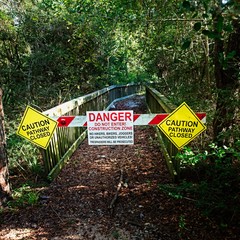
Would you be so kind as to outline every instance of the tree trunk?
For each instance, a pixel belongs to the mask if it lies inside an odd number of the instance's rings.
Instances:
[[[228,40],[225,46],[223,40],[219,38],[215,38],[215,59],[214,57],[216,83],[218,94],[216,109],[213,125],[214,133],[214,141],[215,141],[221,144],[226,144],[230,142],[230,137],[228,133],[226,133],[232,126],[234,122],[234,118],[237,107],[237,103],[238,101],[237,97],[237,93],[239,86],[238,73],[239,75],[240,50],[240,46],[239,42],[240,36],[240,24],[238,20],[233,21],[234,32],[229,35]]]
[[[4,115],[2,101],[2,91],[0,88],[0,207],[2,207],[10,198],[11,193],[10,186],[9,182],[8,163],[6,148],[6,139],[5,134],[4,119]]]

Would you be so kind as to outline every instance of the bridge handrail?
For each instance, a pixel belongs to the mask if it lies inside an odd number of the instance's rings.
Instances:
[[[106,109],[115,99],[134,94],[142,92],[144,87],[140,84],[130,84],[126,85],[117,85],[111,86],[84,96],[80,97],[74,99],[47,110],[42,113],[49,116],[76,115],[86,115],[86,111],[100,111]],[[86,129],[79,127],[77,128],[57,128],[46,150],[42,149],[40,150],[45,171],[47,178],[50,180],[54,179],[61,170],[66,161],[67,161],[85,138],[86,136]]]
[[[108,108],[114,100],[130,95],[142,92],[144,88],[142,84],[130,84],[126,85],[114,85],[74,99],[42,112],[46,115],[51,116],[74,115],[85,115],[87,111],[100,111]],[[86,137],[86,129],[81,127],[73,128],[69,128],[57,128],[46,150],[41,149],[42,160],[47,178],[50,180],[54,179],[61,170],[65,163],[71,156],[81,143]],[[146,101],[150,112],[155,113],[171,113],[176,107],[163,95],[155,89],[145,85],[146,93]],[[156,131],[160,142],[161,148],[165,157],[170,173],[174,179],[177,179],[179,170],[179,162],[174,158],[177,152],[177,149],[161,131],[156,126]]]
[[[179,161],[175,159],[175,157],[178,151],[177,149],[166,136],[162,132],[158,127],[155,127],[160,144],[170,173],[173,179],[176,180],[178,179],[178,174],[180,170],[180,163]],[[155,89],[149,86],[146,86],[146,101],[150,112],[155,113],[171,113],[176,107],[175,105],[171,103],[172,102]]]

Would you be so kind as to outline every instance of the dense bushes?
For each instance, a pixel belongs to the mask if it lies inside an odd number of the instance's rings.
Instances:
[[[181,175],[179,184],[173,185],[161,185],[160,188],[168,194],[176,198],[185,198],[193,200],[203,213],[204,214],[216,220],[220,226],[225,227],[232,225],[236,226],[240,224],[240,192],[239,188],[240,184],[240,141],[238,140],[234,146],[230,147],[222,146],[224,147],[219,147],[214,144],[209,145],[209,150],[196,153],[189,147],[185,148],[182,153],[178,154],[177,158],[181,160]]]

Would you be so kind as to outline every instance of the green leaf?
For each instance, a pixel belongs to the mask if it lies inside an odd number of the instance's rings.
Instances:
[[[212,31],[207,30],[203,30],[202,33],[203,34],[209,37],[210,38],[215,39],[220,37],[219,34],[216,33]]]
[[[217,26],[217,31],[220,32],[221,32],[223,28],[223,24],[224,18],[221,16],[218,17],[217,25],[216,28]]]
[[[190,2],[188,1],[183,1],[182,5],[183,7],[184,8],[188,10],[192,9],[191,8]]]
[[[208,36],[210,31],[208,30],[203,30],[202,33],[203,34],[207,36]]]
[[[199,31],[201,28],[201,22],[198,22],[194,24],[193,28],[195,31]]]
[[[205,2],[203,2],[203,5],[206,12],[208,12],[209,7],[207,3]]]
[[[196,18],[198,16],[198,12],[195,12],[192,17],[192,18]]]
[[[204,18],[208,18],[209,17],[208,14],[204,13],[205,14],[202,14],[203,19]]]
[[[232,59],[236,54],[236,53],[235,49],[234,51],[232,51],[228,53],[226,58],[228,59]]]
[[[185,50],[189,48],[191,44],[191,40],[188,39],[184,41],[181,48],[183,49],[181,50]]]
[[[233,31],[232,25],[231,24],[227,24],[229,25],[223,26],[223,30],[230,33]]]

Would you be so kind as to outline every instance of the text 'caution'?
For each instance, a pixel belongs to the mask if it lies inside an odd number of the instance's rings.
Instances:
[[[206,129],[206,127],[197,116],[190,108],[186,103],[183,103],[174,111],[158,125],[160,129],[170,140],[178,149],[180,149],[191,141]]]
[[[45,149],[46,149],[53,134],[58,122],[49,118],[40,112],[36,110],[29,106],[28,106],[25,111],[17,132],[17,134],[24,138],[41,147]]]

